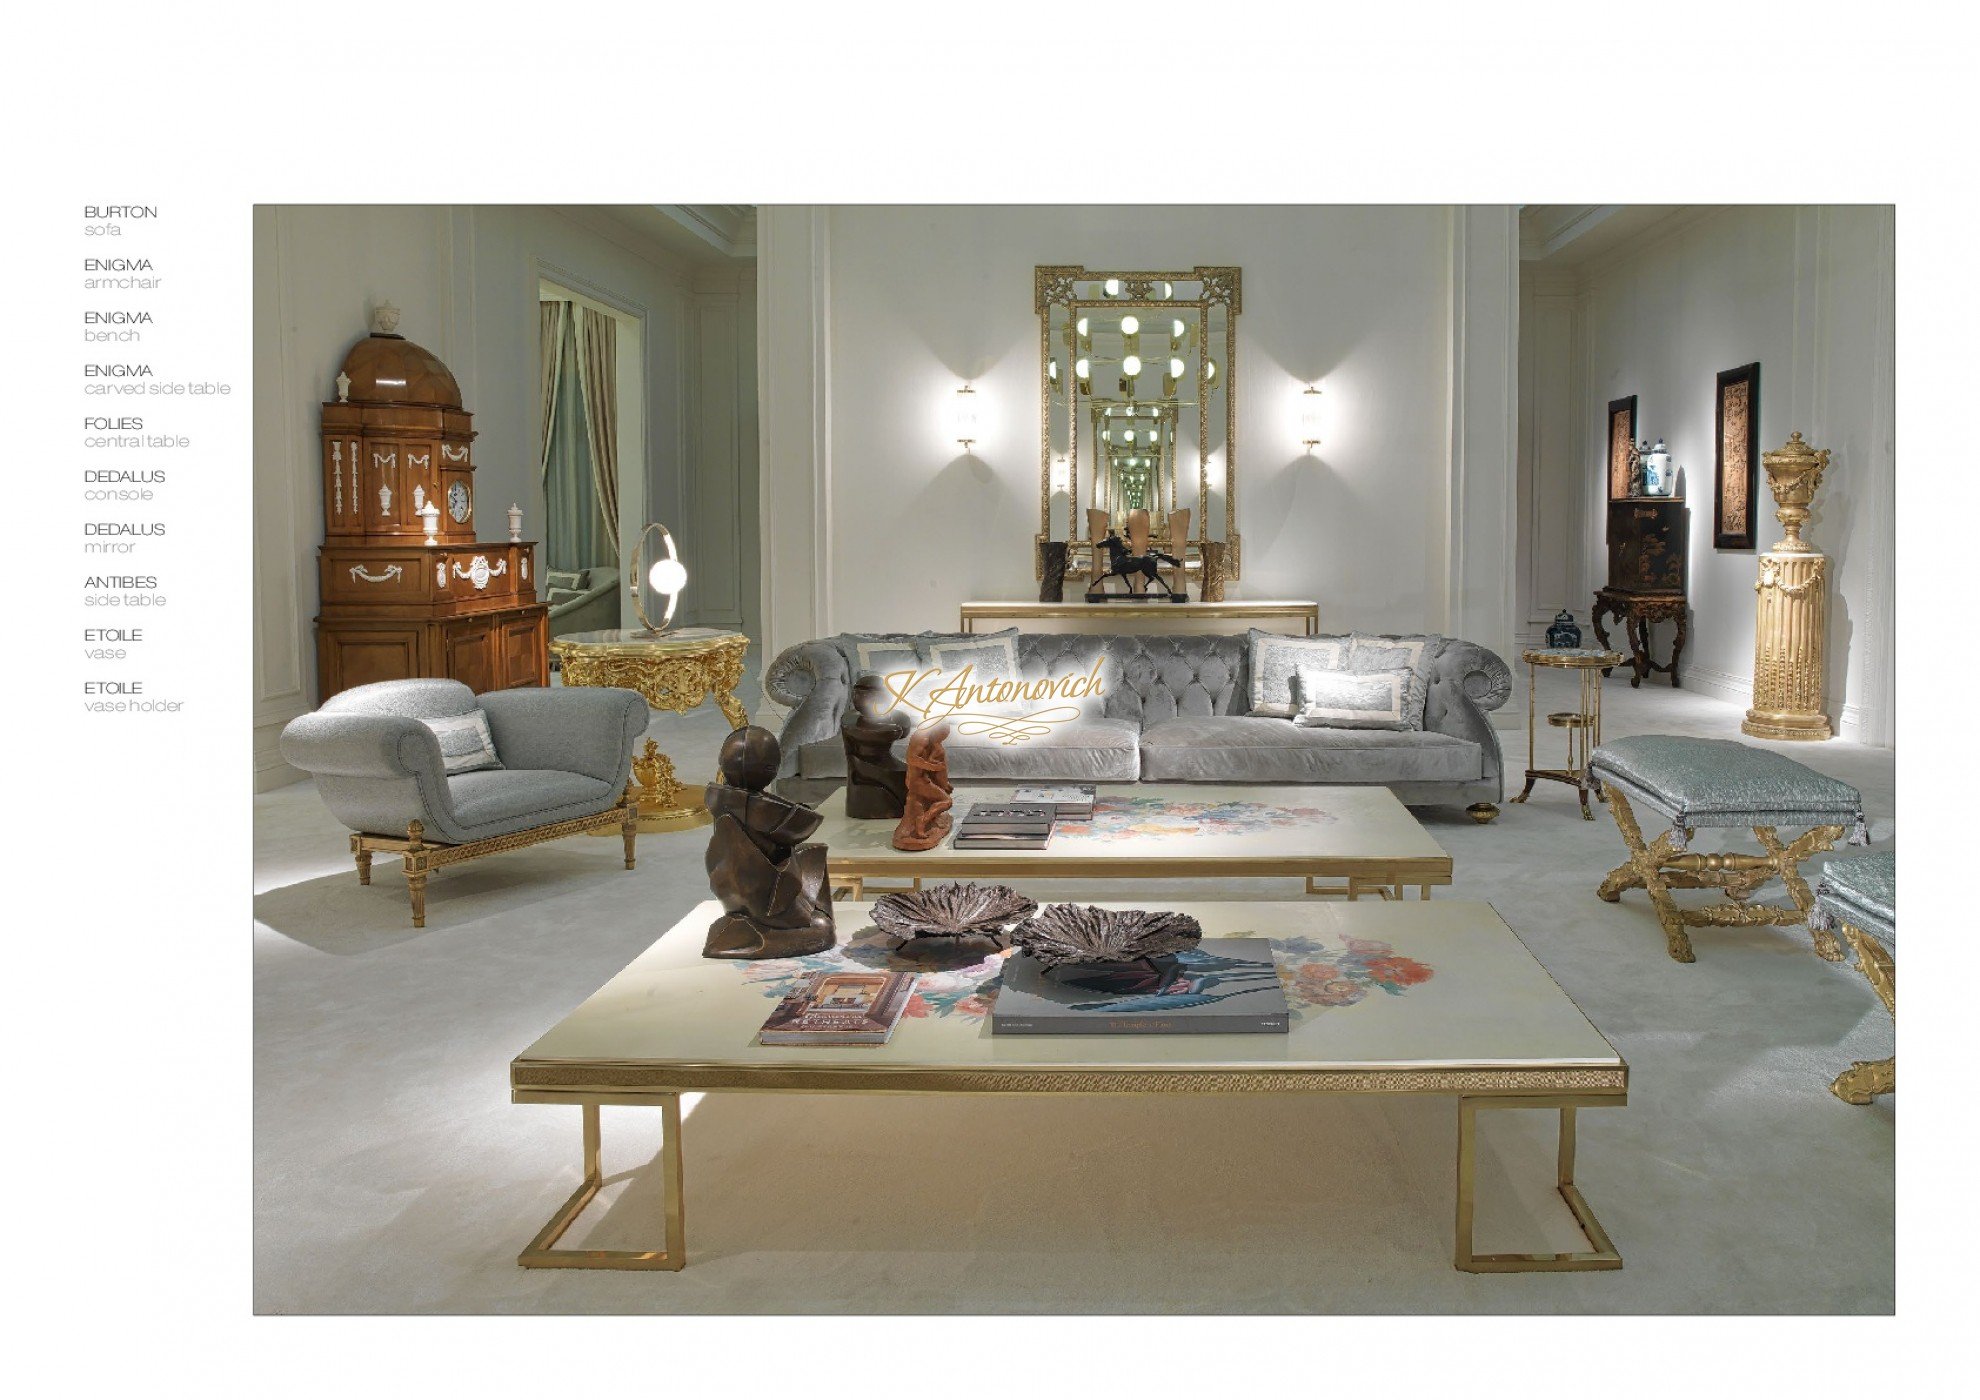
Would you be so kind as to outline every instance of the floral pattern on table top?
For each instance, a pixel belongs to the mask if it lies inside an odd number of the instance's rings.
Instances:
[[[1245,835],[1336,821],[1336,815],[1322,808],[1281,806],[1249,801],[1182,801],[1152,796],[1109,796],[1097,799],[1093,817],[1088,821],[1064,820],[1057,823],[1056,834],[1079,840],[1120,841],[1144,837]]]
[[[903,1018],[956,1016],[978,1022],[988,1014],[1000,982],[1003,963],[1013,950],[991,950],[976,958],[964,950],[946,966],[924,963],[897,955],[893,936],[870,927],[830,952],[798,958],[737,963],[746,982],[759,987],[767,999],[779,1000],[789,993],[800,978],[819,972],[850,967],[866,970],[918,969],[921,974]],[[1338,948],[1308,936],[1269,939],[1294,1024],[1327,1010],[1353,1006],[1375,991],[1398,997],[1435,976],[1432,966],[1398,953],[1386,942],[1348,937]],[[1263,937],[1253,930],[1230,937]]]

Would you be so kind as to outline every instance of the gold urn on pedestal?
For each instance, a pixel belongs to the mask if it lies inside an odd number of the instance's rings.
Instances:
[[[1823,705],[1826,613],[1825,599],[1827,558],[1802,539],[1800,533],[1829,460],[1829,450],[1813,450],[1796,431],[1782,448],[1761,455],[1785,537],[1759,558],[1758,599],[1752,705],[1742,724],[1743,732],[1757,737],[1788,740],[1822,740],[1833,736]]]

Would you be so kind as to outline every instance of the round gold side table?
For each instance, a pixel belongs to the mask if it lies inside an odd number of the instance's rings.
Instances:
[[[1529,666],[1529,698],[1528,713],[1529,759],[1523,791],[1511,801],[1524,804],[1539,779],[1558,780],[1577,788],[1584,820],[1594,820],[1588,797],[1592,790],[1600,800],[1607,801],[1587,772],[1590,755],[1601,742],[1602,675],[1605,669],[1622,663],[1621,654],[1603,649],[1534,649],[1524,651],[1521,658]],[[1580,678],[1579,709],[1548,714],[1548,725],[1566,730],[1568,745],[1566,766],[1559,769],[1540,768],[1537,753],[1537,671],[1542,667],[1578,671]]]
[[[748,712],[732,693],[742,677],[749,639],[741,633],[705,628],[680,628],[653,635],[634,628],[569,634],[551,640],[550,649],[560,662],[563,684],[570,686],[612,686],[636,690],[656,709],[685,714],[713,695],[724,716],[735,729],[748,724]],[[639,830],[646,832],[683,830],[712,820],[702,800],[705,783],[678,779],[672,762],[650,737],[631,766],[640,813]]]

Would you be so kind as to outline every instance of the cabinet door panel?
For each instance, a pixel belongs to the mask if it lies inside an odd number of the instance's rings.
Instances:
[[[446,624],[443,642],[447,675],[465,684],[478,693],[497,688],[496,658],[494,644],[494,629],[486,622],[464,620]]]

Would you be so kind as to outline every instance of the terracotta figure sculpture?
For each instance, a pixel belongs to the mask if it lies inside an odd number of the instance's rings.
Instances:
[[[905,813],[895,831],[892,842],[894,848],[906,851],[924,851],[939,845],[951,829],[952,786],[948,773],[945,745],[951,726],[944,721],[924,728],[908,741]]]
[[[852,711],[842,722],[841,731],[847,757],[846,807],[849,818],[898,820],[905,812],[906,768],[893,754],[893,746],[911,732],[912,720],[898,711],[886,712],[887,692],[880,678],[870,674],[861,676],[853,686],[851,696]]]
[[[781,754],[777,738],[767,729],[751,726],[733,731],[722,746],[719,759],[720,780],[707,785],[705,803],[715,820],[705,860],[712,891],[726,912],[710,926],[703,954],[710,958],[753,959],[797,957],[826,951],[835,945],[836,935],[824,844],[801,844],[823,820],[817,810],[766,791],[778,771]]]

